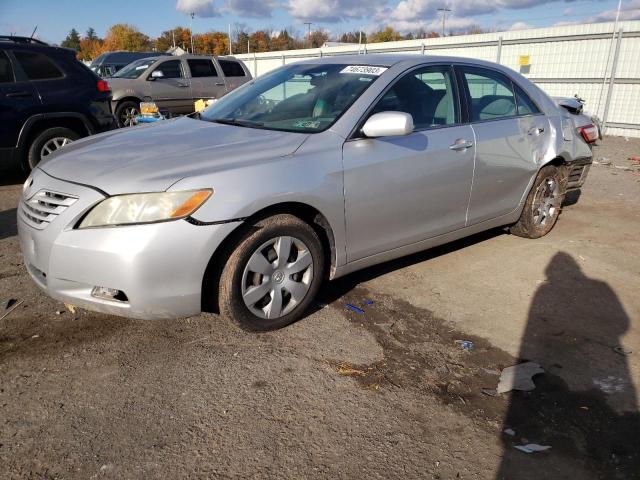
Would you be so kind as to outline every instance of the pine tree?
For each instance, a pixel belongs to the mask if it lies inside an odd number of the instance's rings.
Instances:
[[[65,39],[61,44],[62,47],[69,48],[78,51],[80,50],[80,34],[75,30],[77,29],[73,28],[69,33]]]

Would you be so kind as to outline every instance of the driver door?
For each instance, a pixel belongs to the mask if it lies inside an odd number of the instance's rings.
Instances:
[[[465,226],[474,165],[474,136],[470,125],[461,125],[458,95],[453,69],[448,65],[417,68],[404,75],[384,94],[368,115],[385,111],[401,111],[413,115],[414,133],[404,136],[377,138],[366,138],[360,134],[344,143],[343,152],[346,224],[347,232],[347,261],[351,262],[459,229]]]
[[[168,60],[161,63],[155,67],[148,77],[152,100],[156,103],[161,110],[167,110],[172,113],[181,114],[187,114],[194,111],[193,97],[191,91],[190,81],[186,76],[184,66],[181,60]],[[154,72],[161,72],[161,76],[154,76]]]

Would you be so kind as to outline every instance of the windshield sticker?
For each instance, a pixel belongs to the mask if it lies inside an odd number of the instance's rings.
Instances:
[[[320,125],[320,121],[315,121],[307,120],[305,121],[299,121],[294,124],[295,129],[296,128],[306,128],[317,129]]]
[[[348,66],[339,73],[348,74],[365,74],[370,75],[379,76],[383,73],[389,68],[385,67],[381,67],[360,65],[359,65],[355,65],[351,66]]]

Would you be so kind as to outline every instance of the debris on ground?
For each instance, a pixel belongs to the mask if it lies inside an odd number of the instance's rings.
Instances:
[[[511,436],[515,436],[516,433],[513,429],[509,428],[508,428],[503,431],[503,432],[508,435]]]
[[[530,443],[531,444],[521,445],[515,445],[514,447],[517,449],[526,453],[531,453],[544,451],[552,448],[550,447],[552,446],[546,446]]]
[[[5,304],[5,312],[0,318],[0,320],[2,320],[8,316],[15,310],[23,303],[23,300],[17,301],[14,299],[9,299]]]
[[[455,340],[455,343],[459,345],[463,350],[469,350],[473,349],[475,345],[472,341],[466,340]]]
[[[349,365],[349,364],[345,362],[341,362],[338,366],[337,371],[338,374],[344,376],[366,376],[367,372],[353,367]]]
[[[496,389],[483,388],[481,391],[484,395],[490,396],[494,397],[498,395],[498,393]]]
[[[360,308],[352,304],[347,304],[344,306],[350,310],[354,311],[354,312],[359,314],[363,314],[366,312]]]
[[[623,356],[628,356],[632,354],[632,351],[624,348],[623,346],[617,346],[613,348],[614,352],[615,352]]]
[[[544,372],[540,365],[534,362],[526,362],[511,366],[502,370],[497,388],[497,392],[501,394],[513,390],[530,391],[535,389],[535,384],[533,381],[532,377],[536,375]]]
[[[65,303],[64,305],[67,309],[68,310],[73,314],[77,313],[76,312],[76,308],[75,306],[71,304]]]
[[[15,304],[17,300],[13,298],[10,298],[4,302],[3,303],[4,308],[2,309],[6,310],[8,309]]]
[[[612,161],[607,157],[601,157],[596,161],[593,163],[607,166],[612,164]]]

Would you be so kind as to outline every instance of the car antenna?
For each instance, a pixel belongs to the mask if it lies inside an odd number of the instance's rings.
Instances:
[[[32,40],[34,36],[38,27],[37,25],[36,25],[30,37]]]

